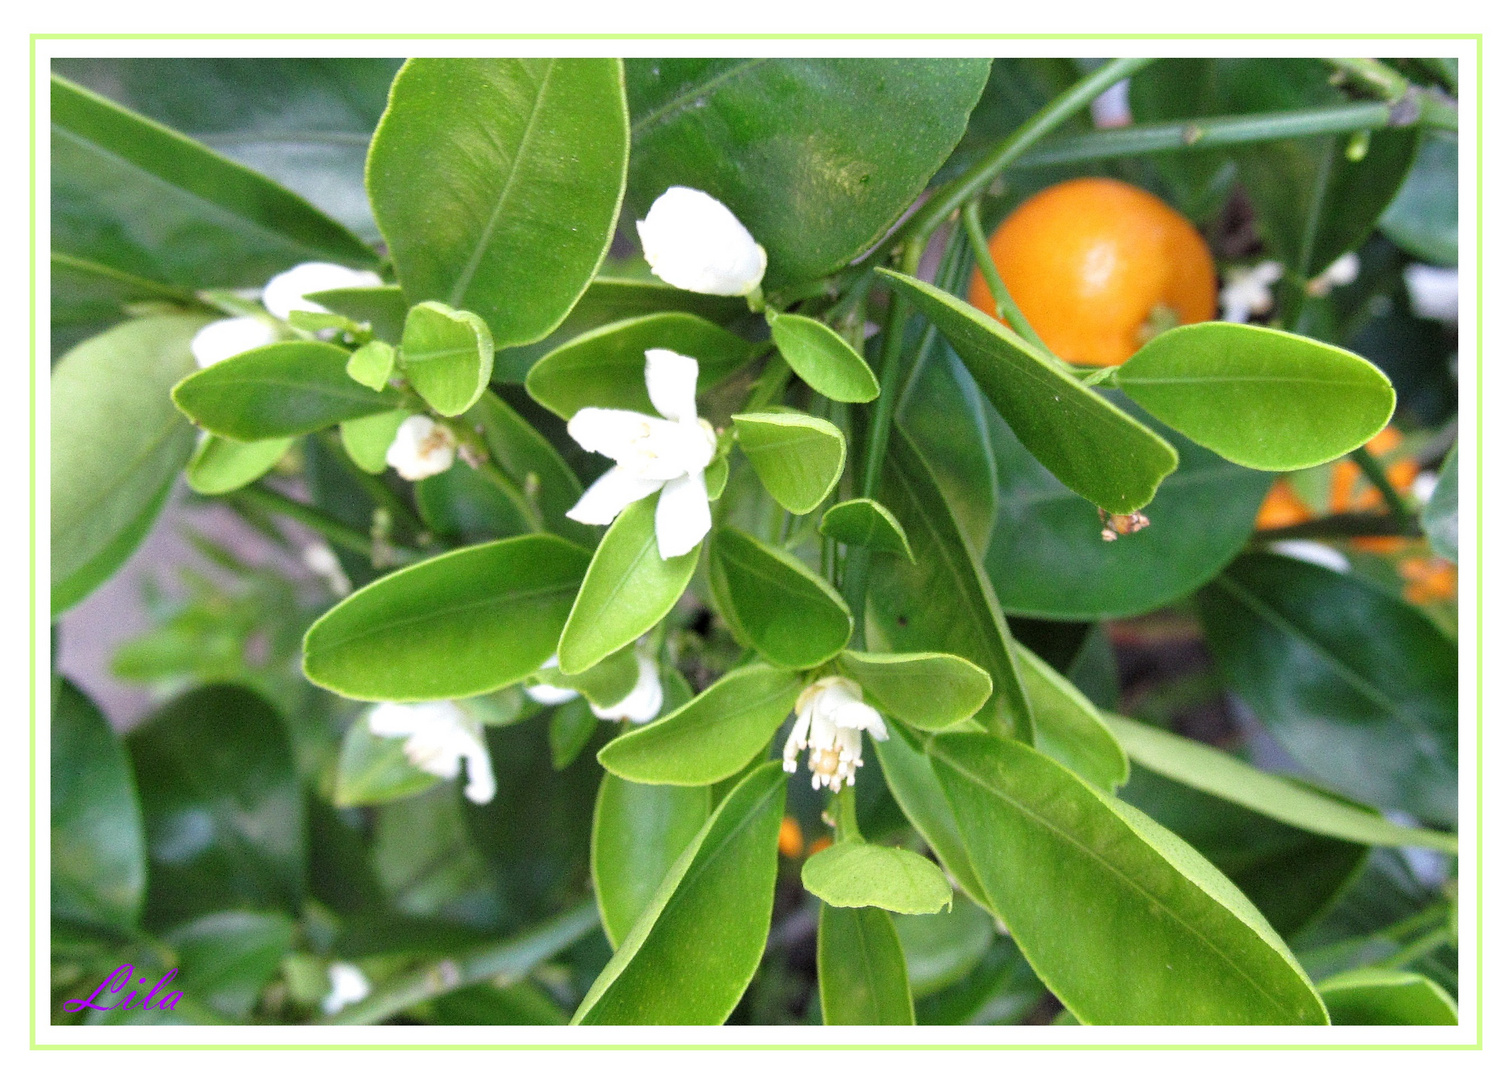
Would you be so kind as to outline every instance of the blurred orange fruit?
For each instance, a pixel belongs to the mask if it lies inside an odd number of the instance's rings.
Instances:
[[[1189,221],[1158,198],[1132,185],[1108,178],[1082,178],[1055,185],[1027,199],[999,227],[988,242],[992,258],[1018,308],[1051,351],[1067,361],[1098,366],[1118,365],[1129,358],[1154,334],[1173,325],[1211,320],[1216,314],[1217,286],[1213,262],[1206,243]],[[974,306],[994,316],[996,307],[979,267],[971,279],[968,296]]]
[[[1310,507],[1299,497],[1290,483],[1283,476],[1275,482],[1258,511],[1255,522],[1255,529],[1271,529],[1289,527],[1312,519],[1313,515]]]
[[[778,847],[780,854],[788,858],[798,858],[804,853],[804,837],[800,826],[796,819],[789,815],[783,817],[780,825],[778,841]]]
[[[1343,460],[1334,465],[1330,486],[1329,508],[1332,513],[1366,512],[1384,510],[1384,500],[1378,489],[1365,477],[1361,468],[1353,460]],[[1408,456],[1385,465],[1385,473],[1393,488],[1402,492],[1408,492],[1419,471],[1417,463]],[[1402,440],[1400,432],[1393,427],[1387,427],[1364,445],[1375,456],[1387,456],[1399,448]],[[1358,538],[1353,543],[1360,549],[1381,554],[1398,552],[1407,546],[1407,540],[1399,537]]]
[[[1457,570],[1455,564],[1444,558],[1414,556],[1400,561],[1397,568],[1400,575],[1407,583],[1404,593],[1406,599],[1414,603],[1426,605],[1438,601],[1455,599],[1457,595]]]

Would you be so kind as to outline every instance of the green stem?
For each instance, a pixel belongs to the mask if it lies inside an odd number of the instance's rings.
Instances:
[[[962,210],[962,221],[977,264],[996,303],[998,317],[1008,322],[1017,333],[1047,353],[1053,355],[1022,313],[1011,296],[991,255],[980,219],[979,200],[972,200]]]
[[[1350,458],[1356,462],[1364,474],[1383,497],[1391,512],[1403,527],[1410,527],[1416,524],[1415,516],[1389,480],[1385,470],[1376,457],[1365,446],[1361,446],[1350,452]]]
[[[483,460],[478,467],[478,472],[495,487],[502,492],[521,514],[533,532],[546,532],[543,516],[535,501],[492,460]]]
[[[1387,102],[1394,103],[1406,95],[1411,85],[1406,77],[1378,60],[1365,58],[1328,58],[1327,62],[1334,67],[1344,80],[1369,91]]]
[[[1330,183],[1336,142],[1336,136],[1327,141],[1326,152],[1321,155],[1319,166],[1297,261],[1297,269],[1307,277],[1321,273],[1327,267],[1311,267],[1325,207],[1328,187]],[[1306,294],[1304,290],[1301,295],[1304,301]]]
[[[1257,531],[1253,537],[1256,542],[1290,539],[1314,539],[1399,536],[1416,537],[1421,535],[1420,525],[1414,520],[1403,520],[1391,515],[1371,513],[1350,513],[1333,515],[1284,527]]]
[[[375,1024],[422,1003],[462,988],[488,982],[504,987],[522,980],[539,964],[579,941],[600,924],[595,904],[590,900],[543,924],[503,942],[486,945],[458,957],[437,961],[379,986],[368,998],[318,1022],[323,1024],[350,1025]]]
[[[333,544],[372,560],[375,554],[375,547],[370,537],[361,531],[338,520],[316,507],[293,499],[261,482],[238,490],[228,497],[234,503],[243,503],[261,510],[289,518],[316,532]],[[412,562],[422,557],[420,553],[407,548],[394,546],[389,549],[394,557],[402,562]]]
[[[837,843],[852,841],[860,842],[864,840],[858,825],[854,785],[844,785],[831,800],[829,809],[835,823],[835,839]]]
[[[879,365],[880,393],[871,408],[870,424],[865,443],[865,455],[861,489],[861,497],[874,498],[880,483],[880,477],[903,373],[900,359],[904,341],[907,307],[900,297],[894,294],[889,305]],[[900,272],[910,275],[916,274],[927,236],[913,237],[906,243],[899,265]]]
[[[1394,955],[1388,958],[1388,966],[1393,969],[1404,968],[1442,947],[1453,943],[1455,936],[1450,927],[1445,925],[1404,947]]]
[[[407,504],[377,476],[360,469],[351,460],[335,431],[331,429],[321,436],[328,451],[344,472],[375,504],[388,510],[396,522],[402,523],[405,530],[414,535],[425,532],[427,527]]]

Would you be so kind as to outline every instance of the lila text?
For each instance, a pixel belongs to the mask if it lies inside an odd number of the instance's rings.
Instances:
[[[167,991],[160,997],[156,996],[177,976],[178,968],[171,969],[156,982],[137,1007],[132,1004],[139,987],[132,985],[134,970],[130,963],[123,963],[102,982],[87,999],[75,999],[65,1002],[63,1007],[65,1011],[78,1012],[87,1009],[98,1011],[126,1010],[135,1007],[148,1010],[155,1003],[159,1010],[171,1011],[181,998],[181,991]],[[126,993],[123,999],[111,1002],[100,1002],[102,995],[113,996],[122,992]],[[151,983],[151,976],[143,976],[134,980],[143,987]]]

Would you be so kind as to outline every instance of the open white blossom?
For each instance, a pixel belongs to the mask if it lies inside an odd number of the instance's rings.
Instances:
[[[609,525],[625,507],[660,490],[655,517],[658,550],[663,560],[689,553],[709,531],[712,523],[704,474],[716,451],[716,438],[709,424],[696,416],[695,396],[698,371],[697,360],[665,349],[646,350],[645,382],[652,403],[664,419],[633,411],[590,407],[579,410],[568,423],[568,433],[586,450],[613,458],[616,464],[591,486],[565,516],[585,524]]]
[[[854,785],[855,770],[863,765],[861,731],[867,731],[877,740],[886,741],[889,736],[883,719],[876,709],[864,703],[861,687],[853,680],[840,676],[826,676],[805,688],[798,697],[795,707],[797,719],[783,750],[783,769],[789,773],[796,771],[798,753],[806,748],[814,791],[826,786],[833,792],[839,792],[844,784]]]
[[[1221,321],[1247,323],[1253,314],[1264,314],[1270,311],[1274,303],[1271,288],[1283,275],[1283,267],[1278,261],[1266,260],[1250,268],[1231,268],[1224,273],[1225,283],[1219,295],[1222,311]]]
[[[648,264],[655,275],[675,287],[699,293],[729,296],[746,296],[759,287],[767,265],[767,254],[730,210],[717,199],[700,190],[674,185],[654,201],[644,220],[637,221],[636,225]]]
[[[410,704],[387,702],[378,705],[367,717],[368,729],[375,735],[392,738],[405,737],[404,753],[413,765],[430,774],[449,780],[457,778],[464,760],[468,776],[464,792],[469,800],[480,805],[490,802],[496,793],[496,784],[480,724],[449,700]]]
[[[306,298],[307,294],[342,288],[378,287],[383,284],[381,277],[372,271],[355,270],[336,264],[307,261],[271,278],[263,289],[262,301],[265,308],[277,318],[286,320],[293,311],[328,313],[328,308]]]
[[[640,725],[656,718],[663,704],[663,691],[657,666],[653,658],[644,651],[636,649],[637,680],[630,692],[618,702],[602,707],[589,703],[590,710],[597,718],[605,720],[627,720]],[[526,695],[538,703],[550,706],[564,703],[579,697],[578,691],[545,683],[539,683],[525,689]],[[543,671],[557,668],[559,661],[554,654],[542,666]]]
[[[455,437],[447,427],[424,415],[414,415],[407,418],[400,424],[385,456],[386,463],[394,468],[404,480],[416,481],[445,472],[454,464],[457,448]]]
[[[327,971],[331,988],[321,1004],[322,1011],[328,1015],[335,1014],[347,1005],[357,1003],[367,998],[372,991],[370,982],[362,970],[354,964],[339,961],[330,965]]]
[[[1459,279],[1457,268],[1443,268],[1420,264],[1411,264],[1403,272],[1412,311],[1420,318],[1456,323],[1458,319]]]
[[[207,368],[221,361],[253,349],[273,343],[278,338],[275,329],[264,319],[252,315],[213,321],[199,330],[191,340],[190,350],[199,368]]]
[[[1308,283],[1307,288],[1308,294],[1315,297],[1325,296],[1336,287],[1345,287],[1353,283],[1357,279],[1360,268],[1360,259],[1356,253],[1350,252],[1341,256]]]

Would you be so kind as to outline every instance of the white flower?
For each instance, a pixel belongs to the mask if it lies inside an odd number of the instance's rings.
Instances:
[[[387,702],[378,705],[367,717],[369,731],[381,737],[407,737],[403,751],[413,765],[430,774],[449,780],[457,778],[464,759],[467,769],[466,798],[477,804],[489,803],[496,793],[496,784],[480,725],[451,701],[408,704]]]
[[[347,1005],[359,1002],[368,997],[371,991],[371,984],[361,969],[353,964],[345,962],[337,962],[330,965],[328,972],[331,988],[321,1004],[322,1010],[327,1015],[335,1014]]]
[[[1124,79],[1114,84],[1092,101],[1090,107],[1094,124],[1098,129],[1117,128],[1128,126],[1133,122],[1130,100],[1130,80]]]
[[[454,465],[457,445],[452,432],[445,426],[424,415],[414,415],[407,418],[399,425],[394,439],[385,455],[385,462],[394,468],[404,480],[416,481],[445,472]]]
[[[1250,268],[1237,267],[1224,271],[1225,284],[1220,293],[1222,309],[1222,321],[1246,323],[1252,314],[1264,314],[1273,307],[1273,298],[1270,287],[1280,279],[1284,269],[1278,261],[1266,260]]]
[[[307,568],[324,582],[337,597],[344,597],[352,591],[352,585],[333,550],[327,544],[316,542],[305,546],[301,553],[302,561]]]
[[[654,518],[659,554],[666,560],[690,552],[712,528],[704,471],[716,452],[716,439],[711,427],[696,415],[695,398],[698,361],[665,349],[647,349],[645,379],[651,402],[665,420],[634,411],[588,407],[577,412],[568,424],[568,433],[587,450],[610,457],[617,463],[591,486],[565,516],[588,525],[610,524],[626,506],[661,490]]]
[[[1315,541],[1295,539],[1272,542],[1269,546],[1272,551],[1279,554],[1341,573],[1347,573],[1351,567],[1347,557],[1335,548]]]
[[[578,692],[569,688],[553,686],[548,683],[538,683],[525,688],[526,695],[536,703],[548,706],[558,705],[579,697]],[[541,665],[542,671],[559,668],[559,657],[554,654]]]
[[[1360,261],[1357,253],[1349,252],[1341,256],[1308,283],[1307,288],[1308,294],[1315,297],[1325,296],[1335,287],[1344,287],[1351,284],[1357,279],[1360,268]]]
[[[1403,275],[1409,295],[1412,311],[1420,318],[1456,323],[1458,319],[1458,301],[1459,291],[1458,272],[1456,268],[1442,268],[1421,264],[1412,264],[1406,268]]]
[[[614,704],[602,708],[588,703],[592,713],[601,720],[628,720],[634,723],[643,724],[655,718],[660,711],[663,703],[663,690],[655,661],[644,652],[637,649],[636,656],[638,668],[636,683],[628,695]]]
[[[861,730],[869,731],[874,739],[885,742],[889,736],[883,720],[877,710],[864,703],[861,688],[855,681],[839,676],[827,676],[806,687],[798,697],[795,707],[797,719],[783,751],[783,769],[795,773],[798,753],[805,748],[809,751],[808,766],[813,775],[813,790],[826,786],[837,793],[845,783],[853,785],[855,770],[863,764]]]
[[[1436,488],[1439,479],[1436,473],[1429,471],[1422,471],[1413,481],[1411,487],[1411,493],[1420,503],[1425,504],[1431,499],[1432,494]]]
[[[207,368],[223,360],[272,343],[277,339],[277,332],[266,320],[253,316],[244,316],[211,322],[199,330],[191,340],[190,350],[199,368]]]
[[[760,284],[768,262],[765,251],[724,204],[703,191],[675,185],[662,194],[652,205],[645,219],[635,223],[652,273],[677,288],[711,295],[740,296],[751,294]]]
[[[342,288],[378,287],[383,283],[381,277],[372,271],[359,271],[335,264],[307,261],[271,278],[263,289],[262,301],[265,308],[277,318],[286,320],[293,311],[328,313],[328,309],[313,301],[305,299],[307,294]]]

